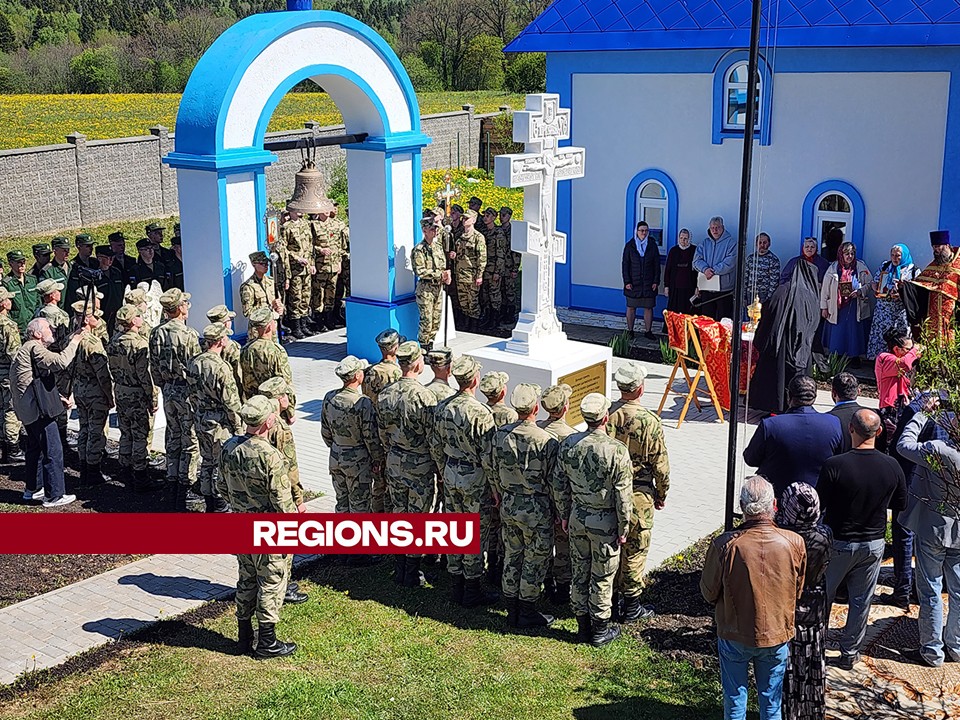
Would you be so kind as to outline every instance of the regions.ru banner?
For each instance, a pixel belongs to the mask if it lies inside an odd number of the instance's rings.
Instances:
[[[217,514],[195,513],[6,513],[1,516],[3,531],[0,535],[0,554],[417,554],[476,554],[480,552],[479,514],[261,514],[233,513]]]

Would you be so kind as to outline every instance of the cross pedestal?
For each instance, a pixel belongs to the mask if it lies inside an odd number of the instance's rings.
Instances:
[[[522,290],[519,320],[510,340],[494,344],[471,353],[481,362],[485,371],[494,370],[508,372],[511,386],[521,382],[533,382],[545,388],[566,378],[575,390],[570,402],[571,414],[579,418],[579,400],[589,392],[610,393],[610,348],[568,341],[555,310],[555,262],[566,263],[566,235],[556,230],[556,198],[558,181],[584,177],[585,148],[558,145],[570,135],[570,110],[559,106],[559,96],[555,94],[532,94],[526,96],[526,110],[513,113],[513,140],[525,144],[525,153],[504,155],[495,157],[495,183],[502,187],[524,187],[524,220],[512,223],[512,249],[522,254]]]

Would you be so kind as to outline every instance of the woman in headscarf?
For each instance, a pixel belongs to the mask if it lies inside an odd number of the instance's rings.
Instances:
[[[872,307],[872,275],[865,263],[857,259],[855,245],[849,241],[841,244],[837,254],[837,260],[829,266],[822,283],[820,298],[820,308],[825,322],[822,336],[824,349],[851,358],[853,366],[859,365],[859,358],[866,353],[867,338]]]
[[[890,260],[882,263],[874,278],[873,289],[876,294],[877,302],[873,316],[867,352],[867,357],[872,360],[888,349],[884,339],[886,332],[893,329],[904,329],[908,338],[911,334],[905,308],[900,297],[900,283],[912,281],[919,271],[915,266],[909,248],[904,244],[897,244],[890,249]]]
[[[825,637],[829,610],[824,579],[826,569],[830,559],[833,537],[830,528],[822,525],[819,500],[816,490],[806,483],[794,483],[787,487],[779,502],[775,521],[779,527],[795,532],[804,539],[807,555],[803,592],[796,605],[795,616],[796,634],[791,644],[787,668],[784,678],[782,700],[782,713],[784,720],[825,720]]]
[[[803,261],[814,265],[817,271],[818,282],[822,282],[825,273],[830,263],[818,253],[819,246],[816,238],[808,237],[803,242],[801,254],[789,260],[783,268],[780,274],[780,284],[788,282],[792,276],[794,268],[798,262]]]
[[[808,374],[812,363],[813,346],[820,320],[819,303],[819,285],[816,266],[809,262],[794,263],[791,276],[786,283],[781,285],[764,305],[753,345],[760,354],[755,373],[750,384],[749,407],[756,409],[779,413],[786,409],[786,386],[796,374]]]
[[[696,288],[696,272],[692,266],[696,246],[691,243],[689,230],[684,228],[679,231],[677,244],[670,249],[667,255],[666,264],[664,272],[664,294],[668,297],[667,310],[685,314],[691,314],[691,304],[690,300]]]

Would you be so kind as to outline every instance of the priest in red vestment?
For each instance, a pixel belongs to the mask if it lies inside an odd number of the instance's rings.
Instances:
[[[949,230],[938,230],[930,233],[934,259],[913,281],[905,284],[908,288],[904,298],[905,306],[912,324],[921,325],[926,318],[929,337],[942,339],[948,342],[953,342],[955,334],[958,299],[960,295],[960,248],[951,246]]]

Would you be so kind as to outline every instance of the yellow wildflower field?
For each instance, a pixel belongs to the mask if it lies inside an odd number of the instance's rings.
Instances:
[[[476,169],[453,169],[451,173],[451,185],[453,189],[459,189],[461,194],[451,201],[466,208],[470,197],[475,196],[483,200],[483,208],[492,207],[497,210],[504,205],[514,209],[513,220],[523,220],[523,188],[509,189],[494,186],[492,173],[488,176],[484,171]],[[423,207],[432,207],[438,204],[439,200],[436,193],[445,188],[444,176],[447,170],[423,170],[422,175]]]
[[[84,134],[89,140],[132,136],[147,135],[151,126],[162,125],[174,130],[180,94],[110,94],[106,95],[0,95],[0,150],[63,143],[67,135],[76,132]],[[336,125],[343,121],[333,101],[325,93],[291,93],[284,97],[274,113],[269,126],[270,131],[302,128],[305,122],[315,121],[323,125]],[[463,104],[473,104],[477,113],[494,112],[502,105],[523,108],[524,96],[502,92],[471,91],[423,93],[418,96],[421,114],[431,114],[460,110]]]

